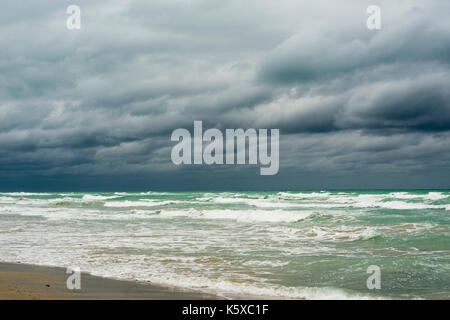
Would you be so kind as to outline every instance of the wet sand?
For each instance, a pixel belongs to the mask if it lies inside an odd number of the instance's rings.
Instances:
[[[23,264],[6,263],[0,262],[0,300],[51,300],[55,299],[68,300],[78,299],[95,300],[99,299],[104,300],[132,299],[157,300],[187,300],[220,299],[220,297],[191,291],[185,291],[179,288],[173,288],[138,282],[117,280],[99,277],[84,273],[81,274],[81,290],[71,290],[67,289],[66,282],[70,274],[66,274],[66,268],[48,267]]]

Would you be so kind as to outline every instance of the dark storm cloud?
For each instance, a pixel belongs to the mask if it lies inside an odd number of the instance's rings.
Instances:
[[[142,176],[148,179],[148,187],[257,187],[263,185],[278,187],[321,186],[319,182],[308,185],[314,171],[324,181],[322,186],[338,186],[330,182],[339,180],[344,187],[354,181],[364,185],[363,175],[401,174],[415,172],[417,178],[405,179],[411,186],[428,172],[448,172],[450,115],[450,27],[448,16],[450,6],[447,2],[411,0],[400,3],[379,1],[382,11],[382,31],[370,31],[365,28],[367,3],[359,1],[289,1],[131,0],[97,2],[81,0],[76,3],[82,8],[82,29],[70,32],[65,26],[69,1],[5,1],[0,7],[0,173],[4,178],[2,188],[12,185],[37,187],[40,182],[60,188],[60,179],[76,181],[81,189],[83,182],[105,187],[114,175],[125,182],[123,188],[145,187]],[[193,120],[204,120],[204,127],[231,128],[280,128],[282,134],[280,154],[281,168],[280,175],[261,182],[254,167],[176,167],[170,161],[170,131],[182,127],[192,130]],[[394,186],[396,181],[385,178],[387,184]],[[210,175],[217,175],[213,186]]]
[[[362,81],[358,83],[353,79],[347,79],[337,78],[341,82],[347,81],[352,84],[345,89],[341,83],[338,93],[329,88],[329,92],[323,92],[323,88],[312,87],[306,94],[288,93],[278,99],[266,104],[261,104],[252,110],[257,116],[255,126],[276,126],[289,133],[300,132],[323,132],[345,130],[357,130],[364,129],[372,131],[377,130],[381,133],[394,129],[401,131],[445,131],[450,129],[450,94],[448,89],[450,82],[450,69],[446,66],[428,65],[426,69],[414,68],[420,72],[410,76],[405,76],[406,72],[400,76],[394,75],[371,81]]]
[[[436,12],[437,7],[431,6],[404,8],[403,14],[383,20],[387,31],[373,33],[367,30],[358,35],[345,29],[338,34],[309,35],[303,32],[294,35],[284,41],[271,51],[260,68],[259,76],[264,81],[275,84],[300,88],[302,91],[299,97],[289,97],[288,102],[292,107],[274,111],[280,125],[290,132],[306,132],[354,129],[382,129],[395,128],[409,130],[427,130],[434,131],[449,130],[450,108],[448,88],[450,81],[450,25],[444,22],[447,14]],[[263,108],[266,117],[270,117],[270,108]]]

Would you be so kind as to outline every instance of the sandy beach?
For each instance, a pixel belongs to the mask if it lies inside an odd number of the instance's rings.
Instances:
[[[219,299],[219,297],[195,292],[184,291],[178,288],[169,288],[151,284],[110,279],[95,276],[85,273],[81,274],[81,290],[69,290],[66,286],[66,282],[68,275],[65,268],[37,266],[33,265],[8,263],[0,262],[0,300],[71,300],[75,299],[92,300],[144,299],[151,300],[183,300],[191,299],[195,300],[206,299]]]

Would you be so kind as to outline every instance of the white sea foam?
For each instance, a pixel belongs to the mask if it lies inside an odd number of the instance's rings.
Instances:
[[[238,283],[227,280],[213,279],[202,277],[191,277],[172,275],[165,275],[167,276],[152,277],[150,281],[164,285],[196,289],[203,292],[219,294],[225,297],[231,298],[238,297],[252,297],[294,299],[323,300],[339,300],[348,299],[363,300],[376,299],[376,296],[364,295],[335,288],[292,287],[286,287],[274,285],[255,285],[244,283]]]
[[[154,196],[159,195],[171,195],[174,193],[164,192],[149,191],[147,192],[140,192],[139,195],[156,195]]]
[[[126,208],[127,207],[151,207],[162,206],[170,204],[185,203],[184,201],[176,200],[167,200],[145,199],[138,199],[140,200],[132,201],[127,200],[123,201],[117,201],[107,202],[103,205],[106,207],[118,207],[118,208],[122,207]]]
[[[0,202],[7,202],[5,203],[13,202],[17,201],[17,198],[9,197],[8,197],[2,196],[4,197],[0,197]]]
[[[116,198],[120,197],[118,195],[112,196],[107,196],[97,195],[85,194],[87,195],[83,195],[82,200],[87,201],[96,201],[107,200]]]
[[[242,297],[296,299],[331,299],[335,300],[346,299],[364,300],[381,298],[373,295],[362,294],[349,290],[327,287],[288,287],[275,284],[258,282],[250,283],[246,281],[226,279],[222,276],[217,277],[197,276],[193,274],[181,274],[175,271],[169,272],[166,267],[160,265],[155,261],[151,261],[152,269],[142,268],[147,263],[134,263],[132,267],[128,265],[120,264],[115,265],[111,268],[106,269],[102,268],[91,269],[90,271],[95,275],[110,277],[120,279],[124,279],[135,280],[168,286],[178,287],[196,290],[207,293],[218,294],[226,298],[237,298]]]
[[[298,207],[299,205],[292,203],[282,202],[278,201],[274,201],[263,199],[259,199],[237,198],[232,198],[218,197],[212,199],[212,202],[220,204],[239,204],[239,203],[257,207],[266,208],[287,208]]]
[[[380,202],[372,204],[372,206],[377,207],[386,208],[386,209],[407,210],[413,210],[432,209],[437,209],[444,208],[441,206],[429,205],[421,203],[411,203],[400,201],[390,201],[388,202]]]
[[[300,193],[292,193],[284,192],[280,192],[276,194],[282,198],[293,199],[291,198],[302,199],[306,199],[323,198],[327,198],[331,195],[330,194],[329,192],[316,192],[306,193],[308,192]]]
[[[245,262],[244,261],[243,265],[248,266],[252,266],[263,267],[267,266],[272,267],[282,267],[287,265],[291,262],[288,261],[286,262],[275,260],[276,261],[272,261],[266,260],[267,261],[254,260],[250,260]]]
[[[4,195],[15,196],[42,196],[53,195],[50,193],[39,193],[21,192],[2,192],[4,193],[0,193],[0,194]]]
[[[388,196],[396,199],[422,199],[434,201],[445,199],[449,197],[449,195],[445,194],[442,192],[430,192],[426,194],[421,194],[405,192],[393,192],[388,194]]]
[[[306,237],[313,238],[319,241],[329,241],[334,242],[343,241],[366,240],[371,239],[382,234],[376,227],[355,227],[340,226],[331,228],[327,227],[313,227],[304,233]]]
[[[444,194],[441,192],[430,192],[425,196],[425,200],[426,199],[434,201],[449,198],[450,196],[448,194]]]
[[[217,210],[219,209],[211,210],[199,210],[192,209],[188,210],[161,210],[160,215],[166,217],[178,217],[182,216],[201,219],[221,219],[234,220],[240,222],[295,222],[304,219],[314,213],[311,211],[301,211],[265,210]]]
[[[397,199],[419,199],[423,197],[423,195],[417,194],[412,194],[408,192],[392,192],[388,194],[387,197],[389,197]]]

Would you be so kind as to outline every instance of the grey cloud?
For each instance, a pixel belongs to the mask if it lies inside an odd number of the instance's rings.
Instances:
[[[264,81],[284,83],[297,83],[318,81],[360,71],[367,71],[379,65],[394,65],[400,62],[417,62],[422,63],[426,61],[440,62],[446,65],[450,64],[450,41],[448,36],[450,32],[450,26],[440,23],[439,18],[446,19],[445,14],[431,17],[425,12],[407,10],[409,5],[405,5],[405,11],[400,20],[398,16],[382,32],[376,32],[365,30],[365,34],[360,34],[344,30],[342,34],[334,36],[312,37],[307,32],[303,31],[292,36],[284,41],[270,52],[260,71],[260,76]],[[386,4],[385,10],[390,7]]]
[[[377,33],[365,29],[365,4],[358,1],[332,2],[323,0],[315,2],[299,1],[149,1],[138,0],[97,2],[82,0],[76,3],[82,7],[82,30],[70,32],[65,27],[67,1],[29,1],[27,5],[9,0],[0,13],[0,47],[0,81],[0,173],[7,178],[5,184],[14,182],[14,177],[38,181],[40,176],[62,179],[113,175],[122,177],[147,174],[167,186],[176,184],[190,186],[182,179],[195,177],[207,185],[211,174],[218,174],[217,186],[236,186],[231,176],[246,187],[260,185],[255,168],[175,167],[170,163],[170,131],[182,127],[191,129],[194,120],[204,120],[204,127],[231,128],[280,128],[282,134],[281,167],[280,176],[270,180],[273,186],[295,186],[294,173],[311,177],[310,172],[333,172],[341,170],[351,176],[382,171],[402,173],[406,170],[424,170],[427,166],[436,170],[447,169],[450,114],[448,86],[450,82],[450,27],[446,19],[449,3],[437,1],[408,0],[401,4],[381,0],[384,28]]]

